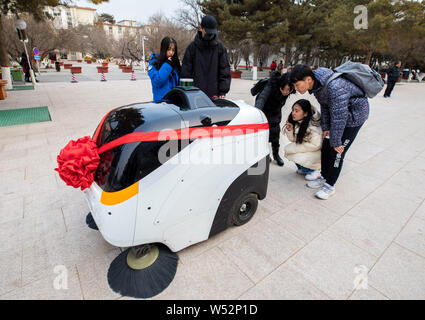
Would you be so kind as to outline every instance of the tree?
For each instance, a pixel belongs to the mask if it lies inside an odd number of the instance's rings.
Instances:
[[[182,8],[178,9],[174,20],[184,26],[192,30],[196,30],[200,24],[203,15],[202,10],[199,4],[202,1],[194,0],[178,0],[182,4]]]
[[[159,53],[160,49],[160,45],[163,38],[167,36],[170,36],[175,39],[178,45],[178,54],[181,61],[186,49],[192,40],[193,40],[194,34],[193,32],[189,32],[183,25],[177,23],[166,17],[161,13],[159,12],[150,17],[148,21],[148,28],[145,27],[145,29],[149,29],[147,33],[148,40],[144,42],[148,53]]]
[[[70,3],[70,0],[0,0],[0,66],[9,66],[9,59],[5,45],[5,42],[3,26],[3,16],[12,13],[17,15],[20,13],[27,13],[31,15],[34,19],[38,21],[47,19],[43,12],[43,7],[48,6],[55,7],[59,5],[65,5]],[[107,2],[110,0],[88,0],[94,4],[99,4],[103,2]]]
[[[71,49],[73,44],[77,38],[76,33],[69,30],[56,30],[50,21],[38,21],[27,14],[23,14],[22,17],[27,23],[27,28],[32,31],[28,35],[28,43],[29,47],[37,47],[39,50],[41,59],[47,58],[50,53],[54,53],[58,49]],[[3,19],[7,52],[15,61],[20,61],[16,58],[20,58],[24,48],[22,41],[19,40],[14,30],[13,24],[15,19],[8,18]]]
[[[241,41],[248,39],[252,41],[254,49],[254,66],[257,66],[259,51],[262,45],[268,45],[273,47],[277,44],[282,43],[287,36],[288,27],[288,23],[285,17],[290,5],[290,1],[286,0],[269,1],[255,0],[240,1],[226,0],[206,0],[200,3],[205,14],[210,14],[216,17],[219,25],[220,36],[226,46],[231,47],[238,46]]]
[[[115,24],[116,22],[113,15],[107,14],[108,13],[103,13],[99,15],[99,16],[101,20],[101,21],[106,22],[111,24]]]
[[[395,7],[392,0],[364,1],[363,5],[367,8],[367,16],[368,24],[367,29],[360,29],[355,27],[353,22],[355,17],[354,8],[358,5],[358,1],[346,1],[338,3],[327,21],[332,35],[332,39],[333,43],[344,48],[350,48],[352,52],[357,51],[364,57],[364,63],[369,64],[374,53],[387,50],[391,30],[395,22]]]

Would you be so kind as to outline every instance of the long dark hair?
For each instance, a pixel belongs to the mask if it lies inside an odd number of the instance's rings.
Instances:
[[[174,68],[180,74],[181,69],[181,65],[178,56],[177,43],[173,38],[169,37],[166,37],[162,39],[161,43],[160,54],[158,60],[153,63],[153,64],[158,71],[167,60],[167,51],[171,44],[174,44],[175,50],[175,52],[172,58],[172,64]]]
[[[292,124],[294,129],[293,130],[294,138],[295,136],[295,129],[299,124],[299,130],[297,135],[296,136],[296,143],[298,144],[302,144],[304,139],[306,135],[307,129],[309,125],[312,120],[314,121],[317,126],[319,121],[317,120],[313,120],[313,117],[315,113],[314,109],[309,101],[304,99],[301,99],[294,103],[293,107],[292,105],[292,109],[293,109],[295,105],[299,105],[302,109],[304,113],[307,113],[307,116],[302,120],[301,124],[293,120],[292,113],[293,112],[290,113],[288,118],[288,122]]]

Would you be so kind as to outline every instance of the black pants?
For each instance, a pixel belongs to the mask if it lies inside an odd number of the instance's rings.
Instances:
[[[273,149],[279,150],[280,146],[280,134],[281,130],[280,125],[282,118],[282,114],[281,112],[275,113],[271,113],[264,111],[266,112],[264,112],[268,120],[269,126],[269,141],[272,145]]]
[[[360,127],[345,128],[342,138],[342,142],[344,147],[345,147],[344,151],[341,155],[337,153],[331,145],[329,139],[324,139],[321,154],[321,173],[323,177],[330,186],[334,186],[338,179],[342,169],[343,163],[345,156],[356,137],[358,133],[362,126],[358,126]]]
[[[384,96],[390,97],[393,90],[396,84],[396,81],[388,81],[386,90]]]

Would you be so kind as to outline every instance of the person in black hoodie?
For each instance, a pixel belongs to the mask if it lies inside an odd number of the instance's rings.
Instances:
[[[394,66],[390,67],[387,71],[388,77],[386,90],[384,94],[384,98],[390,98],[393,90],[396,84],[401,73],[400,74],[401,61],[398,61]]]
[[[212,99],[223,98],[229,92],[231,80],[230,65],[228,58],[227,51],[223,44],[218,40],[217,23],[216,19],[211,16],[205,16],[202,21],[195,39],[187,48],[182,63],[181,78],[190,78],[194,80],[194,86],[202,90]]]
[[[282,75],[278,71],[274,71],[271,76],[260,93],[256,92],[255,87],[251,91],[252,95],[258,95],[255,103],[255,107],[263,111],[268,120],[269,126],[269,141],[272,145],[273,157],[279,166],[283,166],[284,162],[279,155],[280,141],[280,130],[281,132],[280,124],[282,120],[282,108],[285,104],[288,97],[294,90],[290,80],[290,73],[286,73]]]

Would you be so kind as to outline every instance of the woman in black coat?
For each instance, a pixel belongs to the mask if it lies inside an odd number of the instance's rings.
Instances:
[[[293,86],[290,81],[290,73],[286,73],[282,75],[278,72],[273,72],[270,78],[265,85],[264,89],[258,95],[255,103],[255,107],[263,111],[267,118],[269,123],[269,130],[270,132],[269,141],[272,145],[273,153],[273,157],[279,166],[283,166],[284,162],[279,155],[280,142],[279,142],[281,129],[280,125],[282,118],[282,107],[284,106],[289,95],[294,91]],[[257,94],[254,90],[250,90],[253,95]]]

